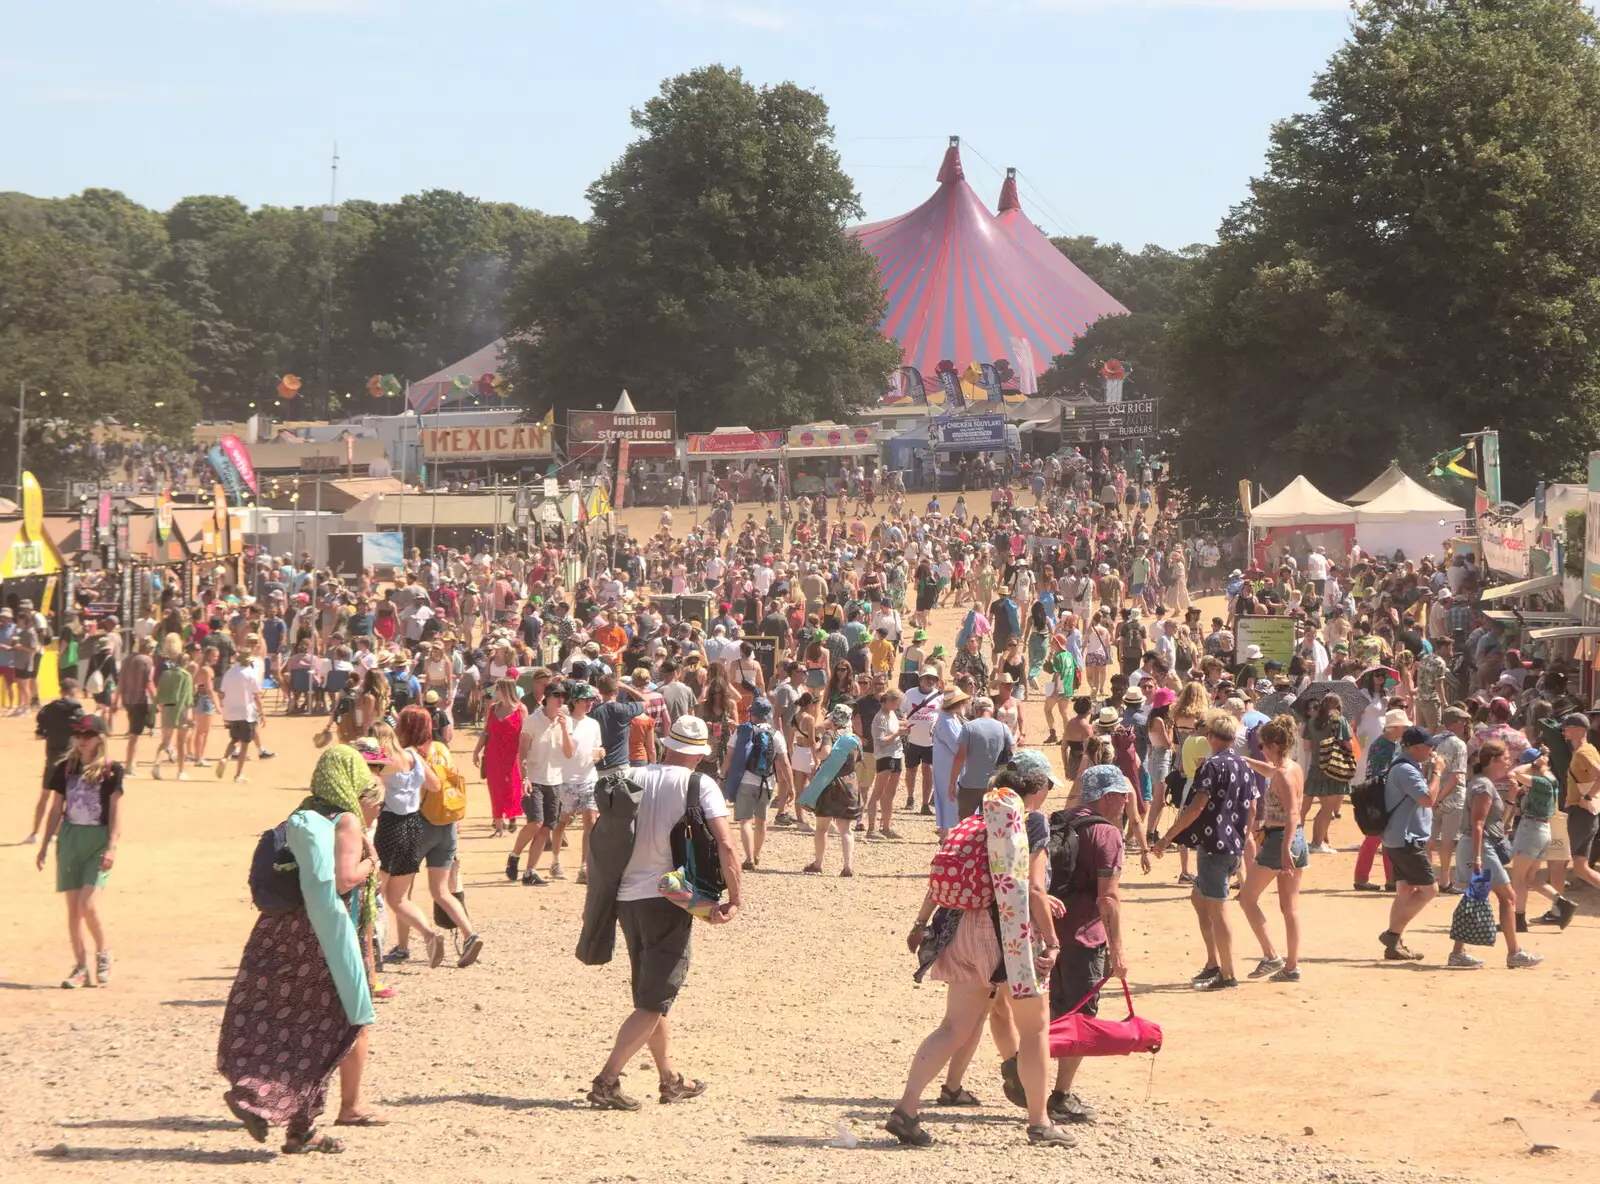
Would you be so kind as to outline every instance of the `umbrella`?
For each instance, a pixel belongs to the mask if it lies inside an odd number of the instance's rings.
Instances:
[[[1342,680],[1328,680],[1310,683],[1297,697],[1295,707],[1305,714],[1310,714],[1327,694],[1332,693],[1339,697],[1344,717],[1352,723],[1360,718],[1367,708],[1369,701],[1365,693],[1353,682]]]

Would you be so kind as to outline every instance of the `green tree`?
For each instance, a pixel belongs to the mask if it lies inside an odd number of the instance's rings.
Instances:
[[[1315,109],[1274,126],[1266,172],[1221,226],[1218,245],[1197,263],[1170,331],[1168,363],[1183,435],[1174,473],[1200,500],[1228,501],[1237,478],[1248,474],[1276,488],[1301,471],[1335,497],[1350,492],[1391,458],[1415,461],[1454,442],[1462,431],[1498,425],[1510,491],[1571,472],[1600,439],[1600,31],[1579,0],[1369,0],[1356,10],[1352,34],[1312,86]]]
[[[95,427],[112,421],[163,438],[178,439],[191,429],[197,417],[186,355],[191,336],[187,319],[162,295],[123,290],[107,282],[106,274],[121,265],[107,257],[105,243],[48,228],[29,235],[0,223],[0,394],[0,437],[13,445],[17,437],[15,394],[21,382],[29,389],[24,459],[58,507],[64,504],[62,492],[72,480],[96,478],[84,449]]]
[[[645,408],[678,410],[681,426],[692,431],[728,423],[767,426],[845,415],[868,400],[897,363],[898,348],[877,333],[885,302],[872,258],[842,231],[861,211],[853,184],[840,168],[824,101],[790,82],[757,90],[736,70],[712,65],[672,79],[632,119],[642,134],[587,192],[594,212],[583,247],[558,251],[526,272],[511,304],[515,326],[529,336],[512,350],[517,398],[535,410],[610,397],[623,387]]]

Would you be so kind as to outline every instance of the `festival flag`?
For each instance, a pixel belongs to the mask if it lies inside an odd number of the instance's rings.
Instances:
[[[541,422],[546,428],[554,428],[554,409],[552,405]]]
[[[1477,478],[1477,472],[1468,466],[1472,463],[1467,455],[1468,449],[1463,446],[1438,453],[1431,461],[1430,475],[1438,477],[1448,473],[1472,479]]]

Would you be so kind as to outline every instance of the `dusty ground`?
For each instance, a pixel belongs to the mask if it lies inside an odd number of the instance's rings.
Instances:
[[[880,1129],[915,1046],[942,1013],[942,989],[913,986],[903,942],[931,853],[931,819],[902,815],[905,842],[859,846],[857,880],[800,876],[811,840],[777,831],[734,925],[698,931],[689,985],[673,1016],[682,1067],[713,1084],[703,1100],[626,1115],[592,1112],[581,1098],[627,1008],[626,962],[585,969],[572,956],[583,891],[569,881],[541,890],[508,884],[501,873],[508,844],[489,837],[481,785],[462,842],[471,909],[489,944],[476,968],[393,971],[399,997],[379,1007],[368,1086],[392,1126],[350,1132],[345,1157],[292,1159],[251,1143],[223,1108],[213,1052],[224,999],[253,917],[244,878],[256,835],[300,800],[314,760],[310,721],[272,718],[269,736],[280,758],[250,767],[253,783],[131,781],[121,857],[103,906],[119,969],[111,988],[66,993],[55,987],[71,961],[51,870],[34,871],[34,847],[0,847],[3,1012],[0,1016],[0,1175],[9,1180],[455,1179],[666,1180],[894,1179],[907,1170],[953,1181],[1052,1171],[1165,1181],[1267,1179],[1330,1181],[1582,1177],[1600,1144],[1591,1014],[1600,988],[1600,900],[1581,894],[1582,914],[1567,932],[1534,935],[1545,966],[1511,973],[1493,951],[1488,971],[1445,972],[1449,907],[1436,903],[1411,933],[1423,965],[1376,962],[1388,901],[1350,892],[1353,827],[1335,831],[1346,853],[1313,859],[1304,894],[1305,980],[1295,987],[1251,983],[1224,997],[1195,995],[1187,981],[1204,959],[1173,856],[1149,877],[1128,876],[1130,965],[1138,1009],[1164,1025],[1167,1047],[1157,1056],[1090,1063],[1080,1085],[1103,1113],[1070,1154],[1027,1148],[1019,1113],[1002,1100],[993,1048],[982,1048],[969,1083],[989,1105],[962,1114],[929,1110],[934,1149],[899,1149]],[[9,834],[24,834],[42,752],[25,722],[0,719],[0,750],[14,757],[0,778],[0,815]],[[1241,969],[1254,964],[1248,928],[1234,912]],[[639,1064],[627,1080],[636,1095],[653,1096],[651,1071]],[[861,1140],[853,1151],[826,1146],[840,1123]],[[956,618],[942,613],[933,636],[948,641]],[[1562,1149],[1530,1158],[1530,1141],[1556,1142]]]

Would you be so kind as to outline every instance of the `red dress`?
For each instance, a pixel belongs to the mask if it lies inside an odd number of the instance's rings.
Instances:
[[[497,706],[489,710],[486,717],[487,739],[484,754],[484,773],[490,795],[493,819],[515,818],[520,815],[523,790],[523,780],[520,762],[520,734],[527,712],[520,706],[509,716],[501,717]]]

